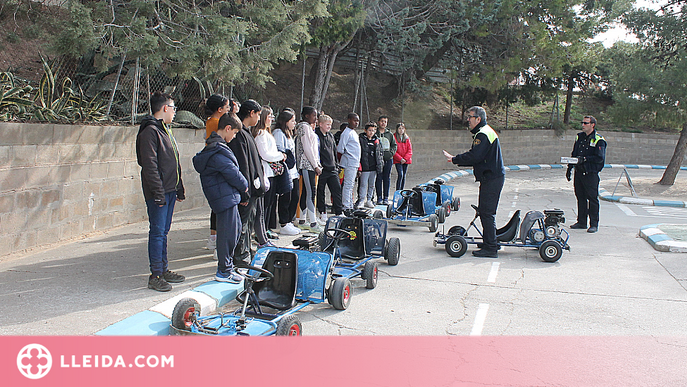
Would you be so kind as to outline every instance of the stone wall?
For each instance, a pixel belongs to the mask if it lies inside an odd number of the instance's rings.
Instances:
[[[43,124],[0,123],[0,256],[105,230],[129,223],[145,220],[147,216],[140,183],[140,169],[136,162],[135,147],[136,127],[108,126],[82,126]],[[558,163],[561,156],[568,156],[577,132],[570,131],[559,137],[549,130],[508,130],[500,133],[505,163],[509,165]],[[671,158],[677,139],[677,135],[660,134],[656,135],[608,132],[605,136],[609,144],[607,159],[608,163],[666,165]],[[471,137],[467,130],[443,131],[419,131],[409,131],[414,148],[413,164],[409,173],[450,168],[441,154],[442,148],[456,154],[470,148]],[[175,129],[175,135],[179,144],[187,200],[177,204],[176,209],[183,210],[206,205],[197,174],[193,169],[190,158],[203,146],[205,130]]]

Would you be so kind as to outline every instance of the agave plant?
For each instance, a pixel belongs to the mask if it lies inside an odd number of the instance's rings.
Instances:
[[[33,103],[30,95],[33,89],[30,85],[20,85],[17,81],[12,73],[3,71],[0,75],[0,120],[5,121],[24,119],[29,117],[28,111]]]

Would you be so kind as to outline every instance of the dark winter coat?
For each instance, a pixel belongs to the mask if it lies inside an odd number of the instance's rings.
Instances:
[[[251,197],[262,197],[266,191],[264,183],[264,173],[261,159],[255,141],[248,128],[244,127],[237,133],[235,138],[229,143],[229,147],[232,151],[237,159],[239,168],[249,185],[249,193]]]
[[[181,167],[179,161],[179,155],[173,135],[166,130],[162,121],[152,116],[145,116],[142,121],[136,139],[136,147],[137,161],[141,168],[141,180],[145,200],[153,199],[157,205],[166,205],[165,194],[176,191],[177,198],[181,200],[185,199],[185,192],[181,176]]]
[[[373,135],[371,139],[363,132],[360,136],[361,155],[360,159],[361,169],[363,172],[372,171],[376,171],[377,173],[381,173],[384,165],[383,150],[381,143],[377,136]]]
[[[246,191],[248,184],[245,178],[239,169],[237,160],[227,144],[216,132],[212,132],[206,143],[205,148],[195,155],[192,160],[195,170],[199,173],[203,191],[212,210],[217,213],[222,212],[240,203],[248,200],[248,195]]]

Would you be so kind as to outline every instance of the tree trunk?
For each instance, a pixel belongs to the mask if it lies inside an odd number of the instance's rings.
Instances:
[[[337,42],[327,46],[321,46],[320,49],[318,61],[315,67],[316,72],[314,86],[309,101],[310,105],[314,107],[318,110],[321,110],[323,103],[325,99],[332,73],[334,64],[338,54],[348,43],[342,44]]]
[[[687,149],[687,123],[684,123],[679,138],[672,157],[661,179],[657,184],[666,185],[673,185],[676,177],[679,171]]]
[[[575,72],[571,72],[568,78],[567,87],[566,101],[564,115],[564,124],[569,124],[570,118],[571,108],[573,96],[574,80]]]

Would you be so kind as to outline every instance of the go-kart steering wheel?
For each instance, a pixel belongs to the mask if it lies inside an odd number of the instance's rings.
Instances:
[[[350,240],[356,239],[357,235],[353,232],[337,228],[330,228],[325,231],[326,235],[332,239],[341,240],[345,237],[343,236],[348,236]]]
[[[401,189],[400,194],[403,198],[407,198],[411,196],[415,193],[413,190],[402,190]]]
[[[235,265],[232,270],[236,273],[255,283],[262,282],[274,278],[274,274],[264,268],[247,265],[241,265],[240,267]],[[249,271],[244,274],[238,271],[238,269],[248,269]],[[251,270],[259,272],[256,274],[250,274]],[[267,276],[263,277],[261,276],[264,272]]]

